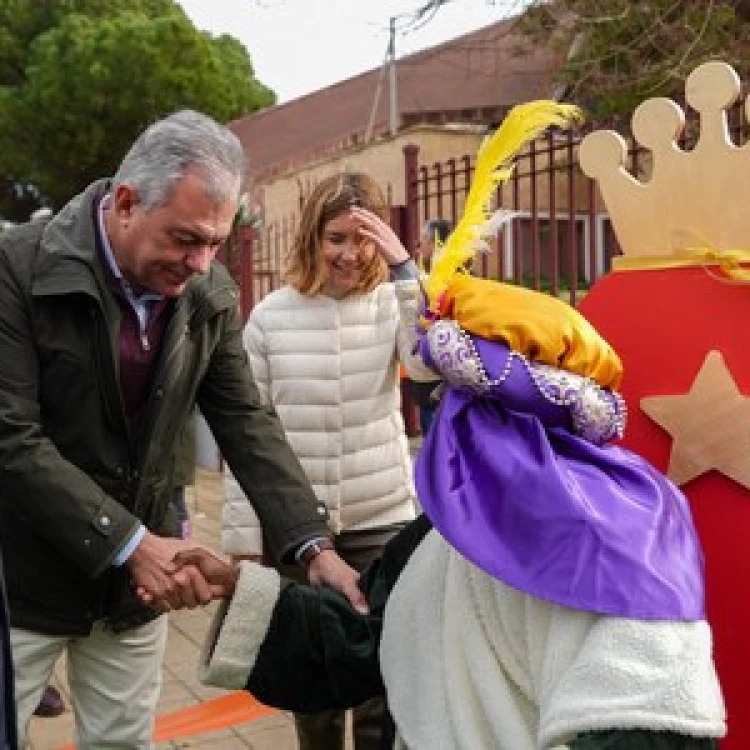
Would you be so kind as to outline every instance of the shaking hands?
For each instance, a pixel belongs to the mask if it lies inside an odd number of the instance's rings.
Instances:
[[[210,603],[213,599],[232,597],[238,576],[237,567],[223,560],[209,550],[184,540],[165,538],[147,532],[143,539],[127,562],[134,587],[139,598],[146,604],[165,612],[185,608],[192,608]]]
[[[206,548],[184,540],[164,538],[148,532],[127,562],[136,593],[143,603],[165,612],[178,609],[203,606],[218,598],[229,598],[233,596],[239,576],[239,566],[226,561]],[[327,585],[345,595],[357,611],[363,614],[367,612],[367,602],[357,584],[359,575],[332,550],[325,550],[316,556],[306,568],[310,583]]]

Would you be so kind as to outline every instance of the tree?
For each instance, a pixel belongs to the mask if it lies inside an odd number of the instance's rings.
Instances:
[[[255,79],[249,54],[239,41],[227,36],[216,37],[197,31],[173,0],[62,0],[36,0],[32,5],[20,0],[0,0],[0,141],[0,183],[31,185],[55,209],[95,178],[110,175],[136,136],[151,122],[178,108],[196,108],[223,122],[274,103],[274,94]],[[12,197],[17,191],[0,192],[0,214],[4,197]],[[13,16],[10,35],[2,24]]]
[[[559,75],[559,80],[567,89],[566,97],[585,106],[591,115],[598,116],[628,112],[645,98],[657,95],[673,95],[681,93],[685,77],[699,64],[710,59],[721,59],[733,65],[744,79],[750,71],[750,59],[746,41],[750,32],[750,0],[609,0],[605,3],[600,0],[534,0],[516,27],[534,44],[549,44],[550,40],[567,59]]]
[[[172,13],[183,13],[181,7],[172,0],[131,0],[125,3],[108,0],[34,0],[33,4],[25,0],[0,0],[0,85],[18,85],[23,82],[28,52],[33,41],[43,33],[57,26],[65,16],[77,13],[95,18],[115,16],[123,12],[139,13],[149,18],[154,18]]]

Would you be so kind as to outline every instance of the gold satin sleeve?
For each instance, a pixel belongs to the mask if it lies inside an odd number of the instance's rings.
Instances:
[[[588,321],[571,306],[552,296],[522,287],[474,277],[467,274],[455,274],[449,284],[445,298],[447,314],[454,318],[465,331],[490,340],[502,340],[512,349],[532,360],[563,369],[590,378],[602,387],[618,389],[622,376],[622,365],[619,356]]]

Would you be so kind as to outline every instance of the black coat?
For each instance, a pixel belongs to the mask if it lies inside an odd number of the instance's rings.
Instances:
[[[307,538],[328,535],[326,509],[315,497],[274,411],[261,402],[244,349],[236,286],[220,263],[213,263],[208,275],[193,278],[171,308],[139,432],[130,435],[117,375],[121,310],[105,279],[96,245],[95,208],[107,185],[96,182],[45,225],[34,221],[0,235],[0,527],[12,624],[50,635],[87,635],[94,621],[103,619],[115,630],[138,626],[156,614],[133,595],[127,566],[114,567],[111,563],[140,523],[158,535],[169,536],[176,531],[172,494],[175,443],[195,404],[200,407],[230,467],[260,516],[273,556],[282,558]]]
[[[298,712],[351,708],[372,697],[385,695],[379,661],[379,649],[385,608],[390,593],[414,551],[433,527],[425,516],[420,516],[387,544],[381,557],[362,574],[360,585],[366,595],[370,609],[367,616],[357,614],[340,593],[323,588],[285,582],[272,614],[268,630],[245,687],[264,704]],[[693,737],[667,732],[640,730],[606,730],[584,733],[568,743],[569,750],[711,750],[718,745],[714,739]],[[393,742],[393,737],[385,737],[384,742]]]

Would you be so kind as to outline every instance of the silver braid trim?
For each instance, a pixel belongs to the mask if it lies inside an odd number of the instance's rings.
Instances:
[[[524,360],[525,365],[539,393],[551,403],[568,408],[571,415],[574,433],[593,443],[599,445],[623,437],[627,419],[627,406],[621,395],[611,390],[605,390],[589,378],[546,365]]]
[[[590,442],[598,445],[623,437],[627,418],[627,408],[623,398],[616,392],[601,388],[591,379],[554,367],[529,361],[520,353],[510,352],[502,372],[494,379],[489,378],[472,338],[454,320],[444,319],[435,322],[428,331],[427,336],[431,354],[443,377],[451,386],[480,395],[488,394],[507,379],[515,361],[519,362],[527,371],[539,394],[550,403],[568,409],[571,416],[573,432]]]

